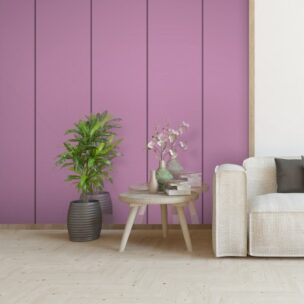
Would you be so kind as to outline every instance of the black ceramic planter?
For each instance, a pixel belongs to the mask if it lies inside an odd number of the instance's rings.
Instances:
[[[92,194],[88,194],[87,197],[90,201],[92,200],[96,201],[95,200],[99,201],[101,208],[102,214],[112,214],[112,202],[111,197],[109,192],[99,192],[101,193]]]
[[[69,206],[67,224],[69,235],[70,241],[80,242],[89,241],[97,239],[100,237],[101,228],[102,224],[102,218],[101,209],[99,201],[93,200],[88,201],[90,202],[85,202],[81,200],[71,201]]]

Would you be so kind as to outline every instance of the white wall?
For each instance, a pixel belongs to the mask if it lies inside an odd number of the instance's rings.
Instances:
[[[304,0],[255,0],[255,155],[272,155],[291,156],[304,154]]]

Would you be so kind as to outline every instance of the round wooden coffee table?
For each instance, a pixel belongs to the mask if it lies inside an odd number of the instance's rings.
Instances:
[[[198,215],[195,204],[195,201],[190,201],[187,206],[189,210],[191,222],[193,224],[200,224],[199,216]],[[147,193],[148,191],[148,184],[146,183],[141,183],[143,184],[138,184],[129,186],[129,192],[142,193]],[[139,223],[144,223],[145,219],[146,219],[145,215],[147,206],[140,206],[137,217],[137,222],[139,219]],[[197,192],[200,196],[200,194],[208,191],[208,188],[207,184],[203,183],[200,187],[191,187],[192,192]],[[172,220],[174,224],[178,224],[179,222],[177,213],[175,208],[173,208],[172,213]],[[198,198],[197,196],[196,199]]]
[[[139,208],[149,205],[160,205],[161,209],[162,219],[162,227],[163,237],[166,238],[168,229],[167,220],[167,204],[175,207],[177,211],[182,231],[186,245],[188,251],[192,252],[192,246],[188,226],[184,212],[184,207],[198,198],[199,194],[196,192],[192,192],[191,195],[179,196],[169,196],[165,194],[159,193],[153,194],[146,192],[134,193],[136,192],[127,192],[119,195],[120,200],[128,204],[130,208],[128,219],[124,229],[123,236],[121,242],[120,248],[120,252],[124,252],[131,231],[137,215]]]

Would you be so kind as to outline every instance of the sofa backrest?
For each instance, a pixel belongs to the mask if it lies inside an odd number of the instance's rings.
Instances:
[[[252,157],[247,159],[242,163],[246,171],[247,177],[247,198],[250,199],[258,195],[269,193],[277,192],[276,172],[276,168],[275,164],[274,157]]]
[[[247,179],[247,198],[250,199],[258,195],[277,192],[276,168],[275,163],[274,157],[252,157],[247,159],[242,163],[246,171]],[[287,159],[300,159],[300,157],[280,157]]]

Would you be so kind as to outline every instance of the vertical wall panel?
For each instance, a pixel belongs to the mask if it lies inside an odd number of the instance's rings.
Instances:
[[[67,173],[55,167],[55,157],[62,149],[62,144],[65,139],[64,133],[66,129],[72,127],[75,122],[89,113],[90,106],[90,0],[37,0],[37,7],[37,223],[65,223],[69,201],[79,197],[72,184],[64,182]]]
[[[0,147],[0,223],[34,223],[34,0],[0,0],[0,136],[1,140]]]
[[[186,137],[189,144],[189,150],[185,152],[180,152],[180,160],[186,170],[191,171],[201,172],[202,168],[202,0],[150,0],[149,5],[149,137],[156,126],[162,126],[168,123],[174,128],[183,120],[190,123],[191,127]],[[160,221],[160,212],[158,207],[150,207],[149,212],[149,223],[155,223]],[[153,154],[149,154],[149,169],[156,168],[158,165]],[[202,200],[197,202],[198,212],[201,218]]]
[[[122,128],[119,133],[124,139],[120,149],[124,155],[114,162],[113,178],[114,185],[107,184],[105,189],[111,192],[113,202],[114,218],[114,223],[125,223],[129,208],[124,204],[118,201],[118,192],[127,191],[129,185],[146,182],[146,154],[145,150],[146,132],[146,0],[93,0],[93,112],[108,110],[116,117],[122,118]]]
[[[206,181],[211,185],[213,172],[216,165],[226,162],[241,163],[248,154],[248,0],[234,0],[230,1],[222,0],[204,0],[204,114],[203,123],[204,139],[203,164]],[[212,212],[211,191],[205,195],[204,204],[204,223],[210,223]]]

